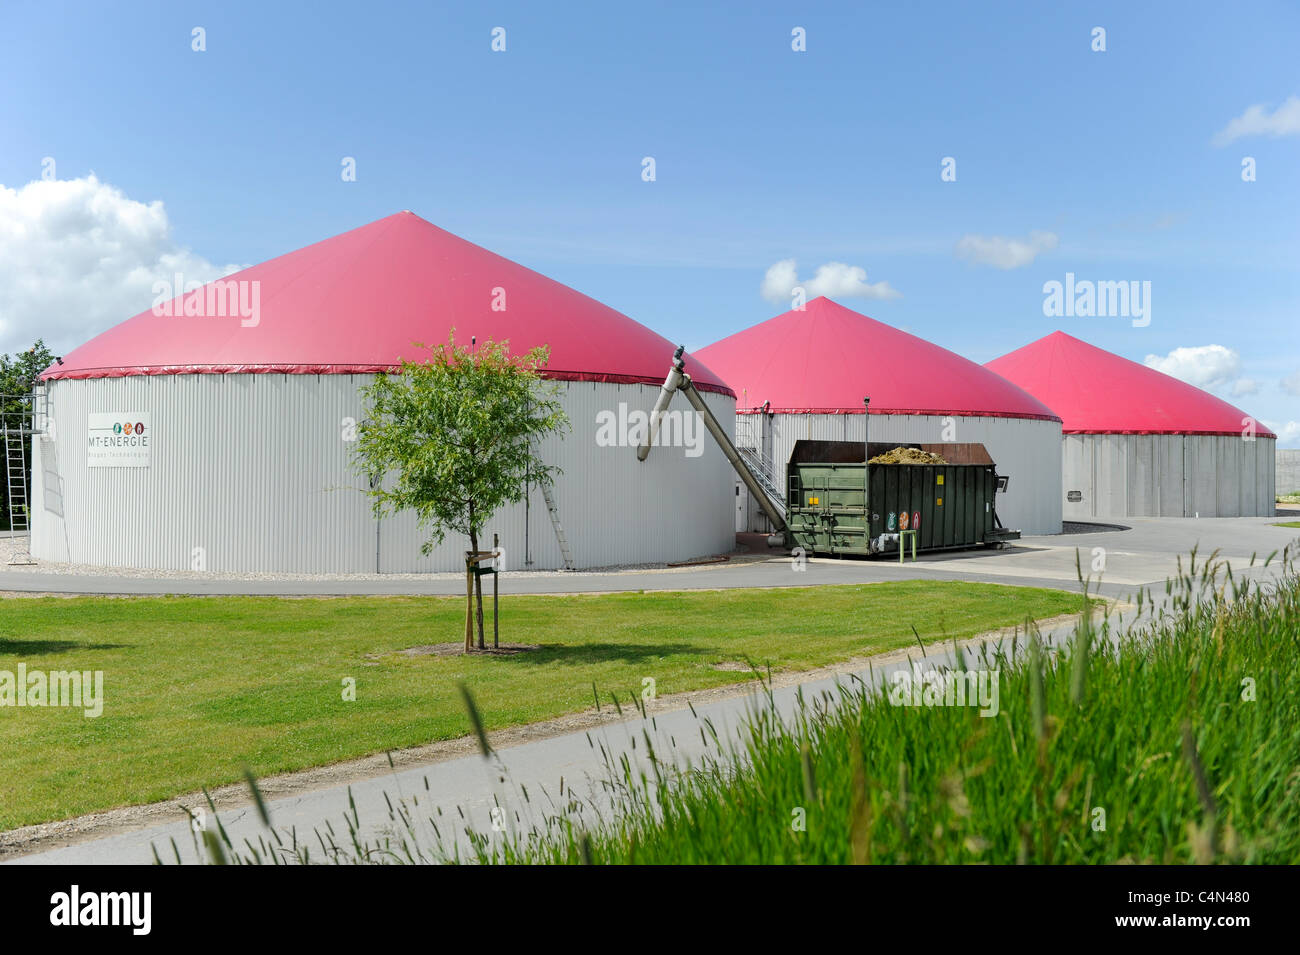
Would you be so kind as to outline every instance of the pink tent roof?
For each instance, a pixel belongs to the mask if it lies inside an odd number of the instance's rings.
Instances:
[[[1062,417],[1064,433],[1241,435],[1245,412],[1187,383],[1074,338],[1058,330],[1015,351],[989,362],[986,366],[1050,405]],[[1276,436],[1259,423],[1255,434],[1264,437]]]
[[[697,357],[718,373],[738,395],[738,411],[754,411],[768,401],[774,413],[813,414],[863,413],[863,397],[869,395],[872,414],[914,414],[1010,417],[1059,420],[1046,405],[996,374],[950,351],[820,297],[807,303],[803,311],[793,310],[732,335],[697,352]]]
[[[46,379],[217,373],[269,373],[314,374],[379,372],[393,369],[402,358],[419,360],[428,353],[412,343],[442,344],[454,326],[458,342],[508,340],[515,355],[542,344],[551,346],[546,377],[563,380],[661,384],[670,366],[674,344],[630,318],[582,294],[441,229],[409,212],[401,212],[234,274],[219,282],[237,282],[249,307],[241,310],[217,292],[218,282],[171,301],[171,315],[159,315],[152,309],[125,321],[74,350],[44,373]],[[730,393],[715,374],[696,361],[687,369],[703,390]],[[206,314],[185,316],[187,308]]]

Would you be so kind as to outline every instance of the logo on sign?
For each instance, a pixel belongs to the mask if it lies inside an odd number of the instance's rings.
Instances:
[[[919,530],[921,521],[919,511],[913,511],[911,519],[911,525],[914,530]]]
[[[87,417],[87,467],[149,467],[150,446],[151,420],[146,412],[90,412]]]
[[[900,530],[907,530],[909,527],[909,516],[907,512],[901,512],[899,516],[899,522]]]
[[[896,524],[896,516],[895,512],[889,512],[887,518],[887,529],[890,531],[894,531]]]

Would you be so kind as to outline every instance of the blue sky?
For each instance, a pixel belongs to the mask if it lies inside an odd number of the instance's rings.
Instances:
[[[1300,135],[1249,134],[1217,146],[1213,137],[1258,103],[1267,116],[1300,92],[1300,10],[1293,4],[727,4],[701,10],[696,4],[60,3],[0,3],[0,185],[15,191],[41,176],[43,158],[54,157],[60,181],[94,175],[136,203],[162,202],[171,242],[210,263],[255,263],[404,208],[606,302],[673,339],[698,347],[786,310],[759,294],[768,267],[794,257],[801,279],[829,261],[859,267],[900,294],[887,299],[838,296],[840,302],[983,362],[1058,328],[1133,359],[1219,344],[1229,352],[1188,352],[1179,368],[1274,426],[1300,420]],[[1151,325],[1139,329],[1123,318],[1045,318],[1042,285],[1069,272],[1082,279],[1151,281]],[[963,236],[1025,240],[1036,232],[1055,239],[1019,268],[1000,268],[954,254]],[[13,305],[3,347],[18,347],[34,321]],[[80,343],[73,330],[45,332],[60,351]],[[357,182],[341,181],[343,156],[356,157]],[[944,156],[956,158],[956,182],[939,179]],[[490,50],[494,26],[506,28],[506,52]],[[1242,157],[1255,158],[1257,181],[1242,182]],[[206,52],[191,50],[192,27],[206,29]],[[792,28],[806,29],[807,51],[791,50]],[[642,181],[642,157],[655,157],[656,181]],[[1091,30],[1106,28],[1106,52],[1093,52]],[[0,266],[0,318],[4,317],[5,274]]]

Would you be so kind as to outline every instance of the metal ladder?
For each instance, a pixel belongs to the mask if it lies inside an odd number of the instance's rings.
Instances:
[[[760,419],[760,415],[736,415],[736,449],[769,499],[783,518],[787,516],[785,493],[782,481],[778,481],[777,477],[758,450],[758,443],[754,431],[754,420]]]
[[[542,482],[542,491],[550,519],[553,526],[563,559],[565,570],[576,570],[567,541],[558,513],[558,509],[555,503],[548,485]]]
[[[26,436],[34,431],[27,419],[32,409],[24,408],[20,411],[4,415],[0,427],[4,441],[6,480],[10,539],[22,534],[25,543],[21,552],[14,554],[9,563],[13,565],[29,565],[35,563],[30,554],[30,526],[28,508],[28,497]],[[11,418],[17,416],[16,428],[11,423]]]

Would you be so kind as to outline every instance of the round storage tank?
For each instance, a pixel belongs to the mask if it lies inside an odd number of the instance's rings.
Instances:
[[[1161,516],[1188,517],[1272,516],[1275,511],[1275,435],[1239,409],[1187,383],[1058,331],[988,363],[987,367],[1024,388],[1062,415],[1063,503],[1066,518]]]
[[[514,355],[544,344],[551,348],[545,375],[556,382],[572,429],[538,449],[545,460],[562,468],[552,496],[574,567],[682,560],[733,549],[733,471],[705,432],[686,421],[680,447],[662,447],[642,464],[620,429],[599,426],[652,408],[672,356],[673,344],[612,308],[403,212],[234,274],[127,320],[67,355],[45,373],[49,425],[33,446],[32,553],[39,558],[107,566],[233,572],[376,573],[462,570],[468,541],[452,534],[427,557],[419,552],[424,535],[410,511],[377,521],[351,462],[356,423],[365,415],[359,389],[403,359],[420,360],[454,328],[459,343],[508,340]],[[484,547],[499,533],[509,570],[562,568],[566,563],[545,497],[533,486],[524,504],[499,511],[486,526]],[[717,418],[733,421],[734,395],[698,361],[688,368]],[[138,440],[106,448],[90,439],[128,429]]]
[[[1003,525],[1030,534],[1055,534],[1061,531],[1060,476],[1060,419],[1040,401],[977,364],[940,347],[820,297],[811,302],[724,339],[696,352],[737,394],[737,443],[754,448],[772,473],[782,476],[797,439],[863,441],[866,430],[863,397],[870,397],[870,440],[906,443],[958,442],[984,444],[1000,475],[1010,476],[1006,492],[998,495],[996,509]],[[750,530],[768,529],[760,511],[750,506],[739,521]]]

